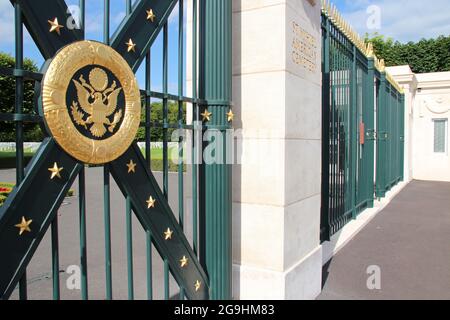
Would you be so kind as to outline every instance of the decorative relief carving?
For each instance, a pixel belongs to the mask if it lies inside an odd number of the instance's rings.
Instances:
[[[318,46],[316,37],[315,37],[304,29],[298,24],[294,21],[292,24],[293,39],[292,44],[292,59],[294,63],[302,67],[312,73],[317,73],[317,50]]]
[[[57,142],[64,150],[75,158],[85,163],[96,164],[102,164],[114,160],[123,154],[133,141],[140,123],[140,91],[133,72],[121,55],[106,45],[93,41],[81,41],[70,44],[59,51],[50,64],[47,72],[44,77],[42,87],[42,101],[45,121],[50,132]]]
[[[422,97],[421,110],[421,114],[419,115],[423,117],[425,109],[428,109],[431,113],[438,114],[444,114],[450,111],[450,95],[436,95],[432,96]]]

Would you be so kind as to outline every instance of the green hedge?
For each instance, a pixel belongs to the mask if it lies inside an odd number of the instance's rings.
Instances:
[[[14,113],[15,105],[15,82],[14,77],[10,77],[0,76],[0,113]],[[34,113],[34,81],[25,81],[24,96],[24,103],[23,110],[25,114]],[[43,138],[43,134],[39,125],[35,124],[24,124],[24,140],[28,142],[40,142]],[[0,142],[10,142],[15,141],[15,124],[12,122],[0,122]],[[163,107],[162,102],[153,102],[151,105],[151,122],[163,123]],[[178,102],[172,101],[168,101],[168,122],[175,125],[178,121]],[[14,58],[7,54],[0,52],[0,67],[9,68],[14,68],[15,64]],[[155,127],[151,129],[151,141],[163,141],[163,129]],[[29,59],[24,59],[24,69],[35,72],[39,70],[33,61]],[[145,128],[139,128],[137,135],[138,141],[145,141]],[[186,104],[183,104],[182,118],[184,123],[186,118]],[[143,107],[140,121],[145,122],[145,110]],[[168,129],[168,134],[169,140],[174,129]]]
[[[0,169],[9,169],[16,168],[16,153],[14,152],[0,152]],[[24,158],[24,166],[28,165],[28,164],[31,160],[34,154],[30,153],[25,153]]]
[[[153,102],[151,105],[151,122],[163,123],[163,106],[161,102]],[[171,124],[176,124],[178,121],[178,102],[169,101],[168,106],[168,122]],[[163,128],[157,127],[153,127],[150,131],[151,141],[163,141]],[[137,134],[137,141],[145,141],[145,128],[140,127]],[[186,104],[183,104],[183,123],[185,122],[186,116]],[[143,109],[141,113],[141,121],[145,123],[145,109]],[[168,129],[168,139],[170,140],[172,134],[175,129]]]
[[[426,73],[450,71],[450,36],[441,36],[435,39],[423,39],[417,42],[402,43],[375,33],[372,36],[366,35],[366,42],[372,42],[376,54],[380,59],[384,59],[387,66],[409,65],[414,73]]]
[[[0,113],[15,113],[15,81],[14,77],[0,76]],[[24,95],[23,112],[29,114],[34,112],[34,81],[25,81],[24,86]],[[26,123],[24,125],[24,141],[37,142],[42,141],[43,137],[43,134],[38,124]],[[15,141],[15,123],[2,121],[0,124],[0,142],[10,142]],[[7,68],[15,68],[15,60],[12,56],[0,52],[0,67]],[[38,69],[33,61],[29,59],[24,59],[24,69],[30,71],[37,73]]]

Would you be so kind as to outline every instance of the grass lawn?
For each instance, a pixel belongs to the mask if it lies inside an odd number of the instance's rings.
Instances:
[[[163,169],[163,149],[161,148],[152,148],[151,151],[151,161],[152,163],[151,167],[153,171],[162,171]],[[169,166],[169,171],[172,172],[176,172],[178,171],[177,156],[176,158],[172,157],[173,151],[172,153],[172,148],[169,148],[168,152]],[[145,155],[145,150],[141,148],[141,152]],[[185,165],[183,170],[185,172],[186,168]],[[173,153],[176,155],[176,152]]]
[[[15,168],[16,166],[16,153],[14,152],[0,152],[0,169],[6,169]],[[25,161],[24,165],[26,166],[34,155],[34,153],[30,152],[25,152],[24,157],[24,161]]]
[[[0,169],[11,169],[16,167],[16,152],[0,152]],[[152,166],[152,170],[157,171],[162,171],[163,167],[163,148],[152,148],[151,151]],[[178,165],[172,161],[172,150],[170,147],[168,151],[169,163],[169,171],[174,172],[178,171]],[[35,153],[33,153],[25,150],[25,167],[29,162]],[[141,149],[142,153],[145,154],[144,149]]]
[[[0,152],[0,169],[11,169],[16,167],[16,152]],[[151,156],[152,162],[151,166],[153,171],[162,171],[163,167],[163,148],[153,148],[151,151]],[[13,188],[14,184],[4,182],[0,182],[0,206],[2,205]],[[172,161],[172,151],[170,148],[168,153],[169,161],[169,172],[178,172],[178,165]],[[29,163],[34,154],[28,150],[25,150],[24,158],[25,162],[25,166]],[[72,196],[75,192],[71,189],[66,196]],[[141,149],[142,153],[145,154],[144,149]],[[184,166],[183,171],[186,171],[186,166]]]
[[[152,148],[151,151],[151,158],[155,160],[163,160],[163,149],[161,148]],[[168,153],[169,163],[172,159],[172,150],[176,148],[169,148],[168,151]],[[145,156],[145,149],[141,149],[141,151]],[[178,157],[174,159],[176,160]]]

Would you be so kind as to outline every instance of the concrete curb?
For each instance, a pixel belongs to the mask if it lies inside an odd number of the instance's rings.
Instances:
[[[354,220],[349,223],[336,234],[332,236],[331,240],[323,243],[322,246],[322,265],[325,265],[329,261],[364,228],[367,224],[393,200],[411,181],[409,181],[400,183],[387,193],[386,197],[379,201],[375,201],[374,208],[371,208],[364,211]]]

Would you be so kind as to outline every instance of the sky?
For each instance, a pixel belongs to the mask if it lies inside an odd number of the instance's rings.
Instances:
[[[168,37],[169,47],[168,51],[169,55],[169,72],[168,83],[169,93],[178,94],[178,31],[179,9],[177,4],[169,19],[169,35]],[[14,10],[9,0],[0,0],[0,52],[4,52],[14,55]],[[86,38],[92,40],[103,41],[103,0],[86,0]],[[151,56],[151,67],[152,91],[162,92],[162,54],[163,50],[162,41],[162,34],[161,32],[152,47]],[[124,18],[126,13],[126,0],[110,0],[111,5],[110,10],[110,33],[113,34]],[[25,28],[24,35],[24,56],[30,58],[37,63],[38,68],[42,65],[44,61],[42,56]],[[145,74],[144,69],[145,63],[143,63],[137,73],[137,78],[141,88],[145,88]],[[78,0],[66,0],[67,6],[78,5]],[[185,8],[184,18],[185,16],[184,26],[186,26],[186,12],[187,8]],[[184,69],[184,79],[186,73]]]
[[[426,1],[422,0],[333,0],[333,2],[345,18],[362,37],[366,32],[371,34],[376,32],[404,43],[411,41],[416,42],[423,38],[435,38],[441,35],[450,36],[450,0],[430,0]],[[379,25],[372,23],[372,18],[379,15],[380,18]]]
[[[421,0],[334,0],[333,2],[348,22],[361,34],[377,32],[401,42],[417,41],[423,38],[432,38],[442,35],[450,35],[450,0],[432,0],[427,1]],[[169,22],[169,92],[176,94],[178,89],[178,67],[177,63],[178,55],[178,5],[171,16]],[[14,54],[14,41],[13,8],[9,0],[0,0],[0,51]],[[103,37],[103,0],[86,0],[86,14],[87,38],[102,41]],[[152,90],[161,92],[162,72],[162,37],[159,36],[152,48],[152,58],[151,62],[152,76]],[[125,16],[125,0],[111,0],[111,35]],[[34,60],[39,67],[43,62],[42,57],[27,32],[24,33],[25,56]],[[144,72],[142,67],[137,74],[137,78],[142,87],[144,83]],[[79,0],[66,0],[68,5],[76,5]]]

